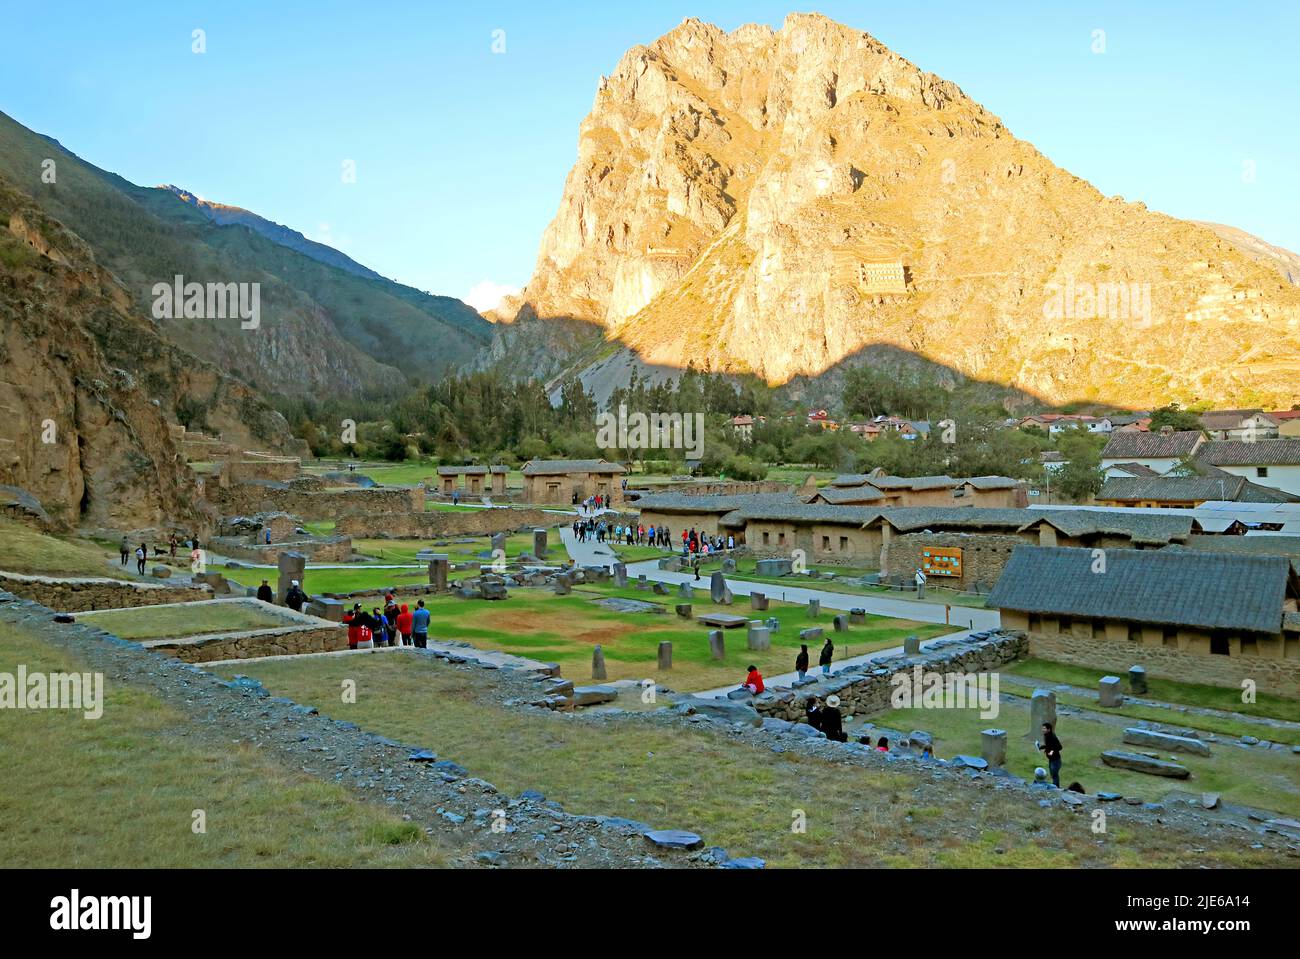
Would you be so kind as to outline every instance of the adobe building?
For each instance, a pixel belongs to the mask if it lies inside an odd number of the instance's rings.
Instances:
[[[868,474],[846,474],[838,476],[827,486],[816,491],[807,501],[829,505],[874,505],[883,507],[970,506],[997,508],[1023,508],[1027,506],[1027,488],[1023,482],[1009,477],[987,476],[960,479],[944,476],[897,477],[878,469]]]
[[[620,464],[601,460],[532,460],[525,464],[522,471],[524,480],[524,502],[571,505],[575,496],[579,502],[590,496],[603,496],[611,507],[621,505],[623,501],[622,476],[628,471]]]
[[[831,505],[793,501],[747,504],[721,517],[718,524],[723,530],[732,532],[757,558],[789,558],[795,549],[802,550],[809,564],[836,565],[874,569],[879,555],[879,538],[863,527],[881,514],[881,510],[875,507]]]
[[[1300,502],[1300,497],[1252,482],[1245,477],[1215,470],[1213,475],[1175,476],[1110,476],[1095,497],[1097,505],[1140,508],[1193,508],[1207,502],[1256,502],[1267,503]]]
[[[1003,627],[1026,632],[1031,656],[1123,673],[1135,664],[1143,666],[1151,676],[1234,688],[1249,680],[1261,691],[1300,699],[1300,580],[1287,557],[1178,550],[1106,550],[1101,568],[1093,549],[1018,546],[986,604],[1001,611]]]
[[[666,527],[676,536],[683,530],[695,529],[701,534],[711,536],[732,534],[740,541],[745,533],[743,522],[735,523],[737,517],[732,516],[733,526],[723,526],[722,519],[744,508],[768,505],[802,505],[791,493],[703,494],[694,495],[683,493],[671,492],[642,496],[634,505],[639,511],[639,523],[647,527],[661,528]]]
[[[508,467],[501,465],[486,466],[467,465],[463,466],[439,466],[437,472],[440,492],[449,496],[459,489],[472,496],[478,496],[487,492],[501,496],[505,495]]]

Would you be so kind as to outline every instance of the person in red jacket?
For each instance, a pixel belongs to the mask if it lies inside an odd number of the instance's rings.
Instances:
[[[347,638],[349,649],[355,649],[360,641],[361,637],[361,623],[359,622],[360,604],[358,603],[350,610],[343,615],[342,622],[348,627],[347,632]]]
[[[762,677],[756,666],[751,664],[747,668],[747,677],[741,688],[746,689],[755,695],[763,694],[765,688]]]
[[[402,604],[400,608],[400,612],[396,618],[396,627],[401,636],[401,646],[412,646],[413,616],[407,604]]]

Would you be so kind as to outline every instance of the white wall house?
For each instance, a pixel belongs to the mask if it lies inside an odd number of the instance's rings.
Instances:
[[[1147,467],[1159,475],[1164,475],[1180,463],[1181,458],[1194,455],[1205,441],[1201,431],[1174,431],[1166,427],[1159,432],[1112,432],[1108,441],[1101,454],[1101,465],[1106,477],[1132,475],[1116,468],[1124,464],[1136,464]]]
[[[1300,495],[1300,438],[1280,438],[1251,441],[1227,441],[1206,443],[1197,453],[1196,459],[1232,474],[1245,477],[1257,484]]]

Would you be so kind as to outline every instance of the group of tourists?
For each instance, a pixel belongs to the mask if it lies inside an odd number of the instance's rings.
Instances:
[[[128,537],[124,535],[119,545],[120,564],[124,567],[128,565],[129,560],[134,557],[138,574],[144,576],[149,556],[148,545],[142,541],[132,550]],[[166,555],[170,558],[175,558],[180,541],[177,536],[173,533],[166,548],[155,546],[154,551],[155,558]],[[194,537],[192,541],[191,558],[192,568],[197,570],[197,564],[201,558],[201,554],[198,539]]]
[[[728,534],[725,538],[719,534],[712,536],[698,532],[693,528],[688,531],[683,531],[681,535],[682,549],[683,556],[696,555],[706,556],[710,554],[733,550],[735,546],[734,535]]]
[[[596,494],[581,500],[582,511],[588,513],[594,513],[599,512],[609,506],[609,501],[608,497],[601,494]],[[575,491],[572,496],[572,505],[576,506],[580,506],[579,495]]]
[[[385,595],[385,605],[366,611],[359,602],[345,613],[342,621],[348,628],[348,645],[350,649],[403,646],[418,648],[427,648],[430,613],[426,608],[423,600],[418,601],[415,609],[411,610],[408,604],[398,604],[394,595],[390,593]]]

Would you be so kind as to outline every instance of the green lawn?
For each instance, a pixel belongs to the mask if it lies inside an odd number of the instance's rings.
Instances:
[[[78,619],[125,639],[142,640],[173,638],[215,633],[262,629],[285,625],[286,619],[272,610],[254,602],[238,603],[217,602],[176,606],[150,606],[102,612],[77,614]]]
[[[1192,771],[1191,779],[1180,781],[1115,769],[1101,763],[1100,752],[1111,749],[1157,752],[1163,760],[1171,755],[1163,750],[1122,744],[1123,728],[1075,716],[1061,716],[1056,729],[1063,745],[1062,785],[1078,780],[1089,794],[1109,790],[1154,801],[1175,789],[1198,792],[1219,792],[1225,799],[1293,815],[1300,813],[1300,785],[1296,757],[1287,752],[1245,749],[1223,742],[1211,744],[1211,758],[1177,753],[1178,761]],[[980,755],[980,732],[988,727],[1008,730],[1008,771],[1032,781],[1034,767],[1047,765],[1029,737],[1029,712],[1027,705],[1002,703],[997,719],[981,719],[977,710],[939,709],[894,709],[868,718],[871,722],[905,732],[920,728],[934,735],[936,754],[944,759],[957,754]]]
[[[1242,703],[1242,689],[1181,682],[1148,676],[1149,691],[1143,698],[1182,705],[1231,711],[1254,716],[1300,723],[1300,701],[1259,692],[1256,703]],[[1031,658],[1006,667],[1006,671],[1056,684],[1068,684],[1096,691],[1100,679],[1113,672]]]
[[[15,521],[0,517],[0,570],[55,576],[112,576],[118,573],[106,563],[110,556],[116,560],[116,545],[110,553],[107,548],[84,540],[59,538],[41,533]],[[134,572],[134,558],[130,567]]]
[[[353,567],[338,569],[307,569],[302,586],[309,594],[338,593],[375,589],[391,586],[428,584],[427,569],[379,569],[359,564]],[[258,586],[265,577],[275,584],[278,575],[274,569],[259,569],[251,568],[229,569],[222,567],[217,570],[229,580],[245,586]]]
[[[1277,864],[1277,855],[1250,850],[1241,842],[1197,841],[1209,852],[1189,852],[1186,834],[1112,826],[1108,836],[1092,835],[1086,820],[1041,809],[1034,802],[1000,792],[943,786],[901,771],[842,766],[749,745],[722,732],[631,723],[587,724],[553,714],[533,715],[502,709],[485,691],[491,674],[453,669],[422,656],[381,656],[242,663],[237,671],[258,677],[274,693],[327,708],[329,714],[398,740],[431,748],[509,793],[536,788],[572,813],[621,815],[658,826],[692,830],[735,855],[760,855],[773,867],[1138,867]],[[345,678],[356,682],[356,703],[339,703],[338,689]],[[792,830],[797,810],[806,814],[806,833]]]
[[[185,718],[152,695],[118,685],[111,675],[105,680],[103,716],[93,721],[71,710],[6,710],[0,725],[0,754],[5,755],[5,779],[13,788],[0,789],[0,861],[9,867],[142,868],[425,866],[447,865],[447,854],[418,827],[375,805],[364,804],[342,786],[313,779],[272,762],[247,743],[207,742],[193,736]],[[7,631],[0,649],[0,670],[12,673],[21,662],[30,672],[81,671],[86,667],[26,633]],[[206,834],[192,832],[194,810],[206,813]]]
[[[746,666],[753,662],[767,675],[791,672],[799,645],[798,630],[815,624],[830,632],[834,611],[825,610],[815,619],[809,618],[804,607],[772,603],[768,614],[753,613],[743,599],[731,607],[712,605],[706,589],[697,589],[692,612],[728,612],[748,617],[775,616],[782,622],[769,651],[748,651],[743,628],[725,631],[726,660],[712,660],[707,644],[708,627],[696,621],[675,616],[676,597],[607,586],[577,588],[570,596],[558,597],[547,591],[514,590],[505,602],[479,602],[440,597],[425,602],[431,613],[430,637],[467,641],[480,648],[500,650],[543,661],[561,663],[563,674],[578,681],[589,680],[593,646],[603,646],[609,679],[654,679],[668,687],[685,691],[714,688],[741,681]],[[835,637],[838,660],[897,645],[910,633],[927,639],[951,630],[946,626],[869,616],[867,624]],[[667,613],[621,613],[596,605],[595,600],[612,596],[662,603]],[[657,649],[660,641],[673,642],[673,670],[661,674],[657,668]]]

